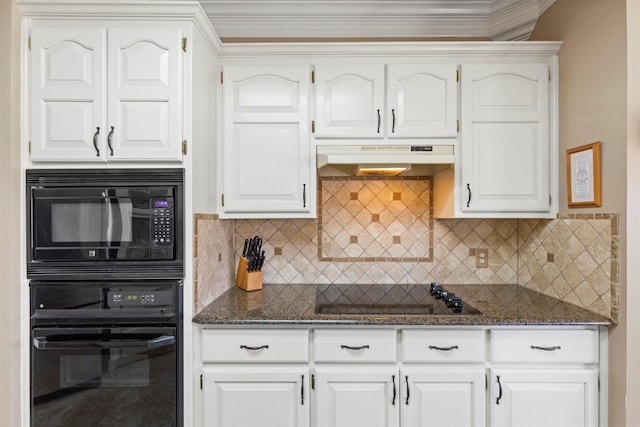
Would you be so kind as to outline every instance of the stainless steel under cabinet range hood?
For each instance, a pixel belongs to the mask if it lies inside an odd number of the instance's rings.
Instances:
[[[407,175],[418,176],[430,176],[442,170],[452,167],[454,163],[454,145],[413,145],[411,146],[317,146],[317,167],[319,176],[368,176],[372,175],[383,176]]]

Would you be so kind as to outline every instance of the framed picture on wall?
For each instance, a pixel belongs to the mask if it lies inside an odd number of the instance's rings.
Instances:
[[[601,172],[600,149],[600,141],[566,150],[566,156],[568,205],[570,208],[589,207],[601,207]]]

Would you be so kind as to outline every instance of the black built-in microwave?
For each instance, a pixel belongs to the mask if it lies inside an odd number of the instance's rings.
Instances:
[[[30,169],[26,171],[27,277],[47,279],[99,279],[112,278],[141,279],[152,278],[179,279],[184,276],[183,242],[184,238],[184,170],[175,168],[143,169]]]

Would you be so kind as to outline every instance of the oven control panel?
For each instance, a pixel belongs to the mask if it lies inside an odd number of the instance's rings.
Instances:
[[[151,217],[152,225],[151,229],[153,245],[168,246],[173,245],[174,235],[173,225],[174,221],[173,214],[173,200],[170,198],[164,198],[160,199],[151,199]]]
[[[171,305],[173,295],[171,291],[167,290],[157,290],[153,291],[145,290],[124,290],[120,291],[108,291],[108,303],[109,307],[131,307],[154,306],[158,306]]]

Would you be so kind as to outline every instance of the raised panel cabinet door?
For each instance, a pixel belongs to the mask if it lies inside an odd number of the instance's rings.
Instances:
[[[183,29],[182,24],[170,22],[154,22],[152,23],[120,24],[110,26],[108,30],[108,104],[107,155],[110,160],[159,160],[180,161],[182,157],[182,45]]]
[[[407,368],[402,370],[400,383],[402,410],[402,427],[485,427],[485,372],[483,368]]]
[[[309,399],[309,376],[307,368],[264,368],[246,367],[242,369],[225,367],[227,368],[203,368],[203,392],[204,424],[208,427],[308,427],[310,422]]]
[[[348,368],[317,368],[315,376],[316,405],[315,418],[315,426],[320,427],[399,427],[400,396],[398,372],[394,367],[361,368],[352,366]]]
[[[545,64],[521,64],[479,65],[463,65],[462,72],[462,132],[461,136],[462,178],[461,204],[462,211],[543,212],[550,210],[550,144],[551,138],[549,124],[549,66]]]
[[[316,114],[316,121],[315,138],[383,138],[385,133],[384,106],[384,65],[315,65]]]
[[[224,212],[273,213],[283,212],[307,214],[311,211],[311,199],[313,188],[311,184],[311,169],[308,102],[309,84],[309,66],[260,66],[225,66],[223,88],[223,144]]]
[[[424,65],[402,64],[390,64],[388,68],[388,105],[386,113],[387,123],[387,136],[391,138],[414,137],[457,137],[457,101],[458,97],[457,70],[457,64],[436,64]]]
[[[31,161],[105,161],[105,114],[104,101],[106,86],[106,29],[98,25],[79,25],[60,22],[34,22],[31,31],[31,40],[29,81],[30,99],[29,109],[30,113],[29,121],[31,148]]]
[[[489,379],[491,395],[489,400],[491,427],[598,427],[598,375],[596,369],[568,369],[492,369]]]

